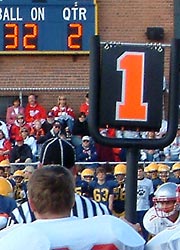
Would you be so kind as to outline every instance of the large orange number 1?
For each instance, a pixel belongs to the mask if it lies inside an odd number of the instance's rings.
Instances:
[[[147,121],[147,108],[148,104],[147,103],[143,103],[143,98],[144,76],[144,58],[145,56],[143,52],[125,52],[124,54],[120,56],[117,60],[117,71],[122,71],[122,91],[121,102],[116,102],[116,115],[115,119],[118,120],[126,120],[143,121]]]

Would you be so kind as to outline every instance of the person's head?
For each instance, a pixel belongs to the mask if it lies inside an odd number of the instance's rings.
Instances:
[[[84,112],[80,112],[78,116],[78,118],[80,122],[84,122],[86,120],[86,116]]]
[[[26,166],[24,170],[23,169],[24,174],[24,178],[27,180],[29,180],[35,170],[33,166],[29,165],[31,166]]]
[[[10,175],[11,171],[10,163],[8,159],[6,159],[0,162],[0,166],[4,168],[4,175],[7,177]]]
[[[122,163],[118,164],[114,167],[114,175],[118,182],[121,182],[125,180],[126,172],[126,165],[124,164],[120,164]]]
[[[34,106],[36,103],[36,96],[34,94],[30,94],[28,97],[28,103],[32,106]]]
[[[163,218],[164,217],[169,217],[176,213],[177,213],[177,206],[176,208],[177,200],[177,184],[170,182],[168,182],[163,184],[154,192],[154,196],[153,200],[155,209],[158,216]]]
[[[168,180],[170,172],[170,167],[168,165],[164,164],[158,164],[158,175],[160,179],[164,182],[166,182]]]
[[[144,167],[141,163],[138,167],[138,178],[139,180],[143,179],[145,175],[144,171]]]
[[[24,124],[24,120],[25,122],[23,114],[18,114],[16,120],[19,125]]]
[[[58,134],[61,130],[61,126],[62,127],[60,122],[58,121],[54,121],[53,125],[53,129],[52,127],[54,134]]]
[[[87,136],[83,136],[82,139],[82,146],[86,148],[88,148],[90,145],[90,137],[86,135]]]
[[[153,179],[157,178],[158,174],[158,164],[153,162],[151,163],[147,166],[148,168],[148,174],[149,178]]]
[[[23,126],[20,130],[20,133],[23,138],[24,139],[25,139],[29,136],[30,132],[28,128],[24,126],[24,128]]]
[[[40,154],[40,166],[44,166],[54,164],[58,164],[61,166],[63,166],[69,169],[71,169],[74,167],[75,163],[75,152],[73,147],[70,143],[65,140],[58,138],[51,138],[44,143]]]
[[[15,108],[20,106],[20,98],[19,97],[15,97],[13,100],[12,104]]]
[[[15,180],[16,184],[17,185],[21,184],[24,179],[24,172],[21,170],[16,170],[13,174],[13,179]]]
[[[53,112],[49,111],[47,114],[47,118],[46,118],[48,122],[48,123],[53,124],[55,120],[55,116],[54,116]]]
[[[30,179],[28,183],[28,197],[31,208],[35,215],[37,219],[57,218],[66,217],[70,216],[70,212],[72,207],[73,207],[75,198],[74,187],[75,189],[73,176],[69,170],[63,167],[50,165],[40,169],[35,170]]]
[[[19,146],[22,146],[24,143],[24,137],[23,139],[22,135],[18,135],[18,137],[17,135],[15,139],[17,146],[21,147]]]
[[[106,171],[104,167],[97,167],[96,172],[96,176],[99,182],[100,181],[101,182],[105,181],[106,177]]]
[[[172,169],[173,174],[176,178],[180,178],[180,162],[175,162],[177,163],[173,164]]]
[[[90,169],[91,168],[88,168],[84,169],[81,173],[81,179],[86,181],[87,182],[91,182],[93,180],[94,176],[94,170]]]
[[[41,129],[42,125],[41,120],[38,120],[38,119],[34,121],[33,126],[36,130],[37,130]]]
[[[67,102],[67,98],[63,95],[60,95],[58,98],[58,105],[62,106],[66,106]]]

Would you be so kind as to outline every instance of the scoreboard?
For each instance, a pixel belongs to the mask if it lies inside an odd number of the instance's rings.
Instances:
[[[0,53],[6,54],[37,53],[48,53],[87,54],[89,53],[91,36],[97,34],[97,5],[95,0],[82,0],[78,1],[70,0],[0,0]]]

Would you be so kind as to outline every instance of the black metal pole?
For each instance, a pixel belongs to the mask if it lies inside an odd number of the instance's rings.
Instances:
[[[138,163],[139,153],[139,149],[135,148],[128,148],[127,151],[126,159],[127,161],[127,165],[126,184],[126,190],[125,209],[125,216],[128,221],[132,223],[136,223],[137,222],[136,217],[136,210],[137,192],[137,177]]]

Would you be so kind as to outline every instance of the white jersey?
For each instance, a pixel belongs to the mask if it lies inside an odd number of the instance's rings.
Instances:
[[[60,250],[64,249],[75,250],[94,250],[99,249],[118,250],[143,250],[145,242],[143,238],[130,226],[122,220],[113,216],[107,215],[102,216],[97,216],[92,218],[82,219],[76,217],[72,217],[60,219],[51,219],[37,220],[31,223],[16,226],[8,228],[0,232],[0,250],[33,250]],[[43,238],[47,245],[41,247]],[[31,246],[31,242],[33,242],[33,249]]]
[[[176,226],[170,227],[164,230],[155,236],[146,244],[145,249],[146,250],[167,250],[165,249],[172,250],[179,250],[180,248],[180,225],[178,225]]]
[[[137,211],[142,211],[147,210],[151,207],[150,206],[149,196],[153,194],[154,190],[153,188],[153,184],[152,180],[151,180],[147,178],[143,178],[142,180],[138,180],[137,183]]]
[[[157,216],[156,212],[154,207],[151,207],[146,213],[143,219],[143,224],[145,228],[150,234],[155,235],[162,231],[168,227],[171,227],[175,225],[180,225],[180,212],[176,221],[174,222],[171,221],[167,218],[162,218]]]
[[[80,218],[88,218],[99,215],[109,215],[110,213],[109,209],[104,204],[96,202],[88,198],[75,194],[75,203],[71,211],[71,216],[76,216]],[[31,210],[29,206],[29,203],[26,201],[16,208],[14,209],[8,222],[7,226],[10,226],[17,223],[27,223],[31,222],[35,220],[35,217]]]

